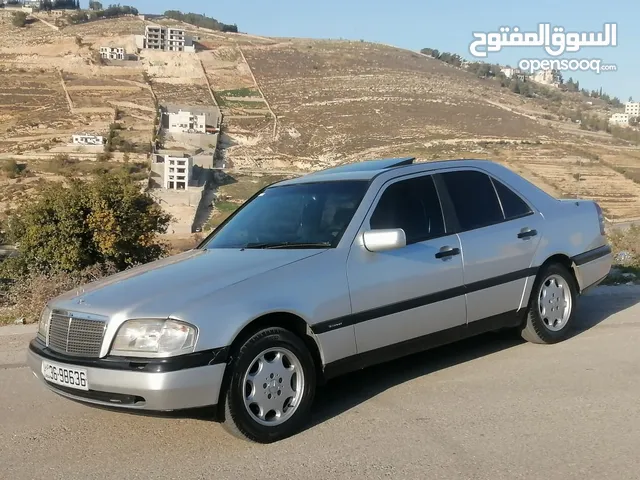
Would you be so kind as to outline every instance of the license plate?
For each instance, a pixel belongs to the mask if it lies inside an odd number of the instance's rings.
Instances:
[[[54,364],[44,361],[42,363],[42,373],[45,380],[59,385],[76,389],[89,391],[87,373],[86,369],[82,369]]]

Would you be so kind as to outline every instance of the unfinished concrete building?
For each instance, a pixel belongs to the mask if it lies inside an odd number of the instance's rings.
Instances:
[[[159,25],[146,25],[145,32],[142,42],[142,48],[155,50],[181,52],[195,52],[192,38],[186,34],[185,30],[181,28],[168,27]]]

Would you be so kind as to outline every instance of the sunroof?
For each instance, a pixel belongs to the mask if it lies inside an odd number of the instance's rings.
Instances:
[[[370,160],[347,164],[315,172],[312,174],[319,174],[343,172],[372,171],[390,168],[412,164],[416,157],[404,157],[402,158],[397,158]]]

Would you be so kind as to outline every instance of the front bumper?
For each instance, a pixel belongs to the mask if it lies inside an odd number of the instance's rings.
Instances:
[[[147,364],[141,359],[136,359],[137,362],[76,359],[53,352],[37,340],[33,340],[28,347],[27,362],[34,375],[54,392],[71,399],[98,405],[132,410],[155,411],[168,411],[217,405],[226,364],[224,360],[225,352],[216,352],[206,363],[182,360],[178,367],[174,361],[172,368],[168,363],[152,362]],[[62,367],[80,367],[87,370],[88,391],[62,386],[46,381],[42,373],[42,365],[43,359]]]

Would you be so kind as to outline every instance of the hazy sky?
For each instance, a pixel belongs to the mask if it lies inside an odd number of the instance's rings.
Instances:
[[[323,38],[340,38],[381,42],[415,50],[427,47],[457,53],[470,61],[474,59],[469,51],[469,45],[473,39],[472,32],[497,32],[501,26],[518,27],[523,31],[535,31],[540,23],[550,23],[552,28],[560,25],[570,32],[602,32],[604,23],[617,23],[618,47],[591,47],[557,58],[601,58],[603,64],[617,64],[617,71],[597,74],[581,72],[562,72],[565,79],[571,77],[580,80],[582,87],[593,89],[603,88],[605,92],[617,96],[624,102],[632,95],[636,101],[640,96],[640,0],[564,0],[486,0],[482,1],[464,0],[457,1],[403,0],[388,1],[376,0],[219,0],[214,2],[190,0],[131,0],[119,2],[123,4],[130,3],[144,13],[160,13],[169,9],[205,14],[225,23],[237,24],[240,31],[268,36]],[[521,58],[550,58],[542,47],[508,47],[481,60],[515,66]]]

